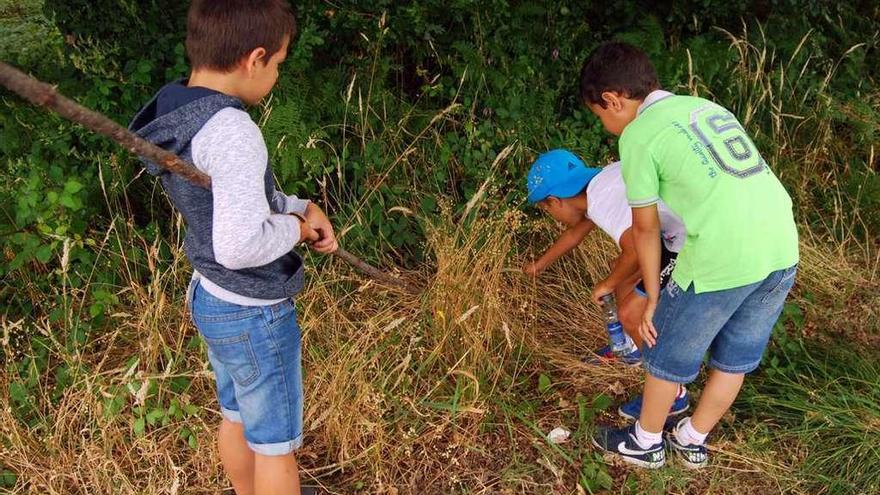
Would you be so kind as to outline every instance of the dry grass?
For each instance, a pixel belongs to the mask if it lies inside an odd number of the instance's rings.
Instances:
[[[577,493],[578,453],[587,446],[583,437],[564,447],[560,455],[538,435],[558,425],[577,430],[577,394],[589,398],[603,392],[616,400],[633,391],[641,380],[637,370],[592,366],[580,362],[580,357],[604,340],[600,318],[587,301],[591,283],[606,270],[614,249],[608,240],[594,236],[537,283],[520,276],[515,268],[525,255],[515,247],[544,242],[549,229],[545,223],[524,222],[520,214],[481,211],[475,220],[462,222],[450,217],[429,227],[428,244],[433,262],[416,276],[427,284],[422,297],[411,297],[354,276],[346,266],[328,264],[299,299],[305,354],[307,447],[300,453],[306,479],[325,487],[329,493]],[[70,356],[61,339],[51,339],[49,353],[76,369],[74,384],[52,400],[54,378],[50,372],[38,377],[40,395],[33,397],[36,412],[28,428],[10,403],[8,373],[0,386],[1,464],[19,475],[14,493],[217,493],[225,485],[213,445],[214,426],[219,419],[206,358],[201,348],[186,346],[194,332],[181,306],[186,275],[178,252],[170,263],[153,263],[150,286],[126,288],[132,308],[114,319],[116,330],[90,343],[81,354]],[[713,469],[697,476],[668,470],[659,481],[655,474],[636,474],[631,482],[648,489],[661,481],[670,492],[746,493],[763,486],[767,491],[798,491],[786,475],[794,458],[781,461],[742,440],[749,434],[734,429],[712,444],[717,454]],[[199,406],[197,414],[148,427],[141,437],[131,432],[137,404],[168,404],[171,397]],[[806,274],[800,290],[820,293],[824,288],[816,283],[850,266],[828,264],[835,258],[823,246],[804,241]],[[7,321],[6,333],[36,330],[46,335],[61,335],[63,329],[40,322],[36,326],[11,326]],[[545,373],[553,378],[553,392],[543,395],[536,391],[536,373]],[[170,379],[183,375],[192,381],[185,393],[172,392]],[[121,396],[124,406],[118,414],[106,414],[107,398]],[[191,448],[179,436],[183,427],[197,432],[198,442]],[[626,472],[613,466],[610,473],[621,481]],[[693,484],[675,485],[672,472]],[[141,387],[152,378],[155,388]]]

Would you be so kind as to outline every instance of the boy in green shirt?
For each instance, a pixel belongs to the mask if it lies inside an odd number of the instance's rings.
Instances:
[[[623,429],[599,428],[593,438],[595,446],[642,467],[657,468],[664,464],[666,443],[687,468],[701,468],[708,462],[704,439],[737,397],[745,374],[756,369],[795,277],[798,254],[798,237],[789,196],[732,113],[712,102],[697,97],[679,96],[661,90],[655,70],[646,53],[626,43],[612,42],[598,47],[584,64],[581,75],[581,98],[609,132],[619,136],[619,150],[628,201],[632,208],[633,236],[648,300],[639,330],[645,344],[643,355],[646,377],[641,412],[635,424]],[[687,235],[671,280],[661,293],[658,279],[660,260],[660,226],[656,205],[661,199],[685,224]],[[663,439],[663,426],[679,385],[695,380],[707,350],[710,354],[709,376],[693,416],[684,418]]]

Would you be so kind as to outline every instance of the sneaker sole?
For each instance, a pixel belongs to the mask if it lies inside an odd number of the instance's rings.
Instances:
[[[690,461],[683,455],[678,452],[674,447],[670,446],[669,448],[671,452],[677,463],[679,463],[687,469],[692,470],[698,470],[704,468],[708,465],[708,459],[700,463],[694,463]]]
[[[676,462],[680,464],[687,469],[692,470],[698,470],[704,468],[708,465],[708,459],[700,463],[696,463],[689,461],[685,455],[675,447],[673,440],[665,437],[670,455],[667,457],[672,457],[676,459]],[[670,436],[674,434],[672,431],[668,435]]]
[[[644,461],[628,457],[615,452],[608,451],[594,440],[596,439],[591,438],[592,445],[605,454],[622,460],[623,462],[647,469],[657,469],[662,468],[665,464],[666,460],[658,462],[652,462]]]
[[[620,406],[617,411],[620,416],[626,419],[634,421],[638,420],[638,417],[633,416],[627,413],[626,413]],[[689,409],[689,405],[687,405],[683,408],[678,410],[671,410],[667,416],[673,416],[681,414],[685,412]]]

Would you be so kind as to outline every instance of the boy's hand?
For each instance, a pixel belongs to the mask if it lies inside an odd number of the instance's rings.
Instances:
[[[615,287],[610,284],[606,278],[597,284],[593,289],[591,297],[592,301],[597,304],[601,306],[602,304],[601,298],[605,296],[614,292]]]
[[[329,254],[335,252],[338,248],[338,243],[332,225],[327,217],[321,209],[315,203],[310,203],[305,212],[305,218],[313,230],[317,233],[318,237],[311,245],[314,250],[323,254]]]
[[[535,262],[525,264],[522,270],[525,274],[532,277],[536,277],[544,271],[545,267],[540,264],[541,263]]]
[[[320,239],[320,234],[316,230],[312,228],[308,221],[300,217],[300,237],[299,244],[310,244],[315,242]]]
[[[645,308],[639,328],[639,332],[644,343],[649,347],[653,347],[656,343],[657,333],[653,323],[653,319],[657,304],[657,302],[653,302],[649,300]]]

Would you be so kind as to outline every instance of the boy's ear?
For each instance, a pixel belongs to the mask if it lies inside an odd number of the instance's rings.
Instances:
[[[267,53],[266,49],[262,47],[258,47],[250,52],[245,60],[245,67],[249,75],[252,75],[254,70],[258,67],[258,64],[262,65],[266,65],[266,57]]]
[[[605,104],[605,107],[616,111],[620,110],[623,105],[620,96],[617,92],[607,91],[601,93],[601,98]]]

